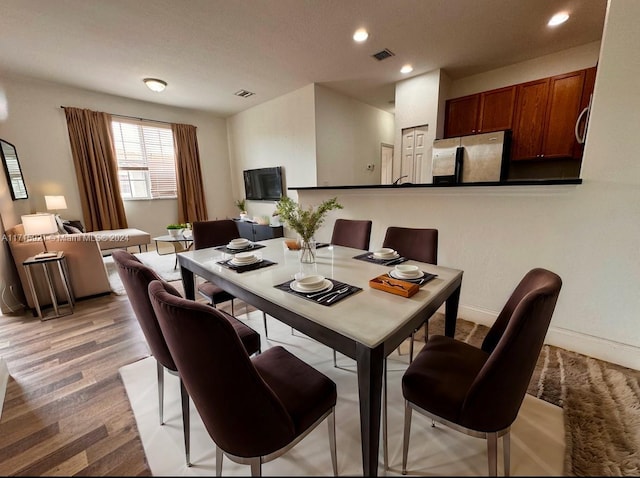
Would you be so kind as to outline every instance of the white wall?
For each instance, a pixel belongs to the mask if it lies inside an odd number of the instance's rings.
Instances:
[[[592,67],[597,64],[600,48],[600,42],[596,41],[567,50],[511,65],[491,71],[452,81],[447,98],[455,98],[494,89],[548,77]]]
[[[82,220],[82,213],[64,111],[60,106],[69,106],[169,122],[186,123],[196,125],[203,173],[208,211],[211,218],[231,216],[235,210],[231,188],[225,121],[210,114],[127,99],[41,81],[4,75],[0,80],[0,100],[4,97],[6,103],[0,106],[0,110],[7,109],[6,115],[0,115],[0,137],[15,144],[30,199],[11,201],[5,179],[0,180],[0,208],[3,230],[21,222],[20,215],[45,210],[44,195],[64,195],[68,206],[67,211],[60,211],[61,217]],[[166,225],[177,221],[177,200],[124,201],[129,226],[147,231],[153,236],[164,234]],[[0,251],[1,293],[5,285],[19,283],[7,244]],[[4,304],[0,304],[4,313],[8,311]]]
[[[640,37],[636,22],[640,15],[640,2],[633,0],[611,0],[603,39],[593,100],[593,110],[583,162],[583,185],[442,188],[417,190],[344,190],[299,192],[301,199],[314,204],[337,194],[345,209],[334,213],[317,236],[318,240],[328,240],[334,217],[373,218],[371,248],[380,246],[386,226],[434,227],[440,230],[439,264],[464,270],[460,309],[460,316],[491,324],[518,281],[532,267],[545,267],[558,273],[563,278],[563,286],[547,339],[551,343],[592,356],[640,369],[640,292],[640,165],[635,130],[640,123],[640,99],[635,81],[640,75],[640,59],[636,50]]]
[[[427,125],[426,145],[431,145],[436,137],[437,128],[441,98],[441,70],[434,71],[405,80],[396,83],[395,102],[395,139],[393,176],[394,180],[400,177],[402,133],[402,129],[418,126]],[[431,146],[427,146],[424,156],[425,160],[422,165],[420,180],[413,182],[431,183]]]
[[[381,184],[381,143],[394,145],[394,115],[343,95],[321,85],[315,85],[315,95],[317,186],[356,185]],[[366,168],[368,164],[375,165],[371,171]]]
[[[235,200],[245,197],[242,170],[265,167],[284,166],[285,188],[289,185],[302,186],[316,186],[315,124],[314,107],[314,85],[310,84],[300,89],[244,111],[227,119],[230,160],[233,178],[233,193]],[[247,201],[247,211],[250,217],[257,216],[271,215],[275,208],[275,201]]]

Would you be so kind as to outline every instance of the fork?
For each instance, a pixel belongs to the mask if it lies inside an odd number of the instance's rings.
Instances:
[[[349,286],[347,286],[340,289],[337,291],[332,291],[316,299],[317,303],[322,301],[328,297],[335,295],[336,297],[343,293],[347,292],[349,290]],[[327,301],[327,302],[331,302],[334,298],[332,296],[332,298]]]

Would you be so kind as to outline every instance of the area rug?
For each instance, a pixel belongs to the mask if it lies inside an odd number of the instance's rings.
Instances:
[[[160,255],[155,251],[148,251],[134,254],[142,263],[148,266],[152,269],[163,279],[168,282],[180,280],[181,278],[179,267],[175,267],[176,262],[176,257],[174,253]],[[115,264],[111,255],[103,257],[109,280],[112,292],[117,295],[126,295],[124,287],[121,281]]]
[[[565,425],[566,446],[564,474],[582,476],[638,476],[640,472],[640,371],[634,370],[598,360],[553,346],[545,345],[542,350],[528,390],[531,395],[563,408]],[[455,337],[476,346],[480,346],[489,328],[459,319]],[[444,322],[442,314],[438,314],[429,321],[429,333],[443,334]],[[423,344],[424,331],[420,330],[416,338],[416,350]],[[409,349],[403,344],[402,353]]]
[[[178,380],[165,373],[165,400],[164,409],[165,425],[159,426],[155,362],[152,357],[123,367],[120,371],[134,414],[150,469],[154,476],[213,476],[215,472],[215,447],[191,403],[191,450],[192,468],[185,467]],[[338,368],[333,366],[331,349],[272,318],[268,318],[269,338],[265,338],[261,312],[253,311],[247,316],[241,314],[240,319],[260,333],[263,348],[280,345],[331,378],[337,385],[336,430],[338,473],[341,477],[362,475],[356,368],[353,360],[338,353]],[[562,409],[528,394],[511,432],[511,475],[516,476],[557,476],[562,474],[564,457],[564,432]],[[424,476],[481,476],[487,474],[486,441],[465,435],[445,426],[432,427],[430,419],[414,413],[409,451],[408,474]],[[322,424],[294,448],[279,458],[263,465],[263,476],[332,476],[326,424]],[[380,452],[379,475],[401,476],[403,413],[401,379],[408,362],[407,357],[392,353],[388,360],[389,471],[383,472]],[[249,475],[249,467],[224,459],[222,476]],[[501,458],[498,473],[503,474]]]

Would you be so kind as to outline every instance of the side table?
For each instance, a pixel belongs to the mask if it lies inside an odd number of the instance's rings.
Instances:
[[[22,264],[25,269],[27,280],[36,310],[41,320],[46,320],[72,314],[73,312],[74,300],[71,291],[66,261],[63,252],[57,252],[55,256],[40,258],[33,256],[26,259]],[[39,300],[34,283],[32,273],[34,269],[43,273],[45,278],[54,311],[54,315],[44,315]],[[59,305],[56,294],[51,268],[58,273],[67,299],[66,310],[63,311],[63,306]]]
[[[178,236],[166,235],[153,238],[156,248],[156,252],[160,255],[168,255],[166,254],[161,254],[158,250],[158,242],[171,243],[174,249],[174,254],[176,254],[175,260],[174,269],[177,269],[178,260],[177,253],[190,250],[193,245],[193,239],[191,235],[186,237],[182,234],[176,235]]]

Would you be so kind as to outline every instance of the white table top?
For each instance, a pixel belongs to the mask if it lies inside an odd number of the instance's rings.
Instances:
[[[211,248],[185,252],[178,254],[189,261],[193,261],[208,271],[273,303],[371,348],[378,346],[390,337],[409,320],[430,307],[438,308],[442,301],[434,305],[433,300],[454,283],[461,284],[462,271],[435,265],[411,261],[404,263],[419,265],[423,271],[438,275],[434,279],[421,286],[419,292],[408,298],[371,288],[368,283],[370,279],[390,271],[394,267],[375,264],[352,258],[365,251],[338,246],[325,247],[316,250],[316,264],[300,264],[298,251],[288,251],[282,237],[259,242],[267,247],[255,251],[255,254],[278,264],[241,273],[228,269],[216,263],[233,256]],[[310,274],[318,274],[362,288],[362,290],[330,306],[324,306],[273,287],[293,278],[300,271]]]

